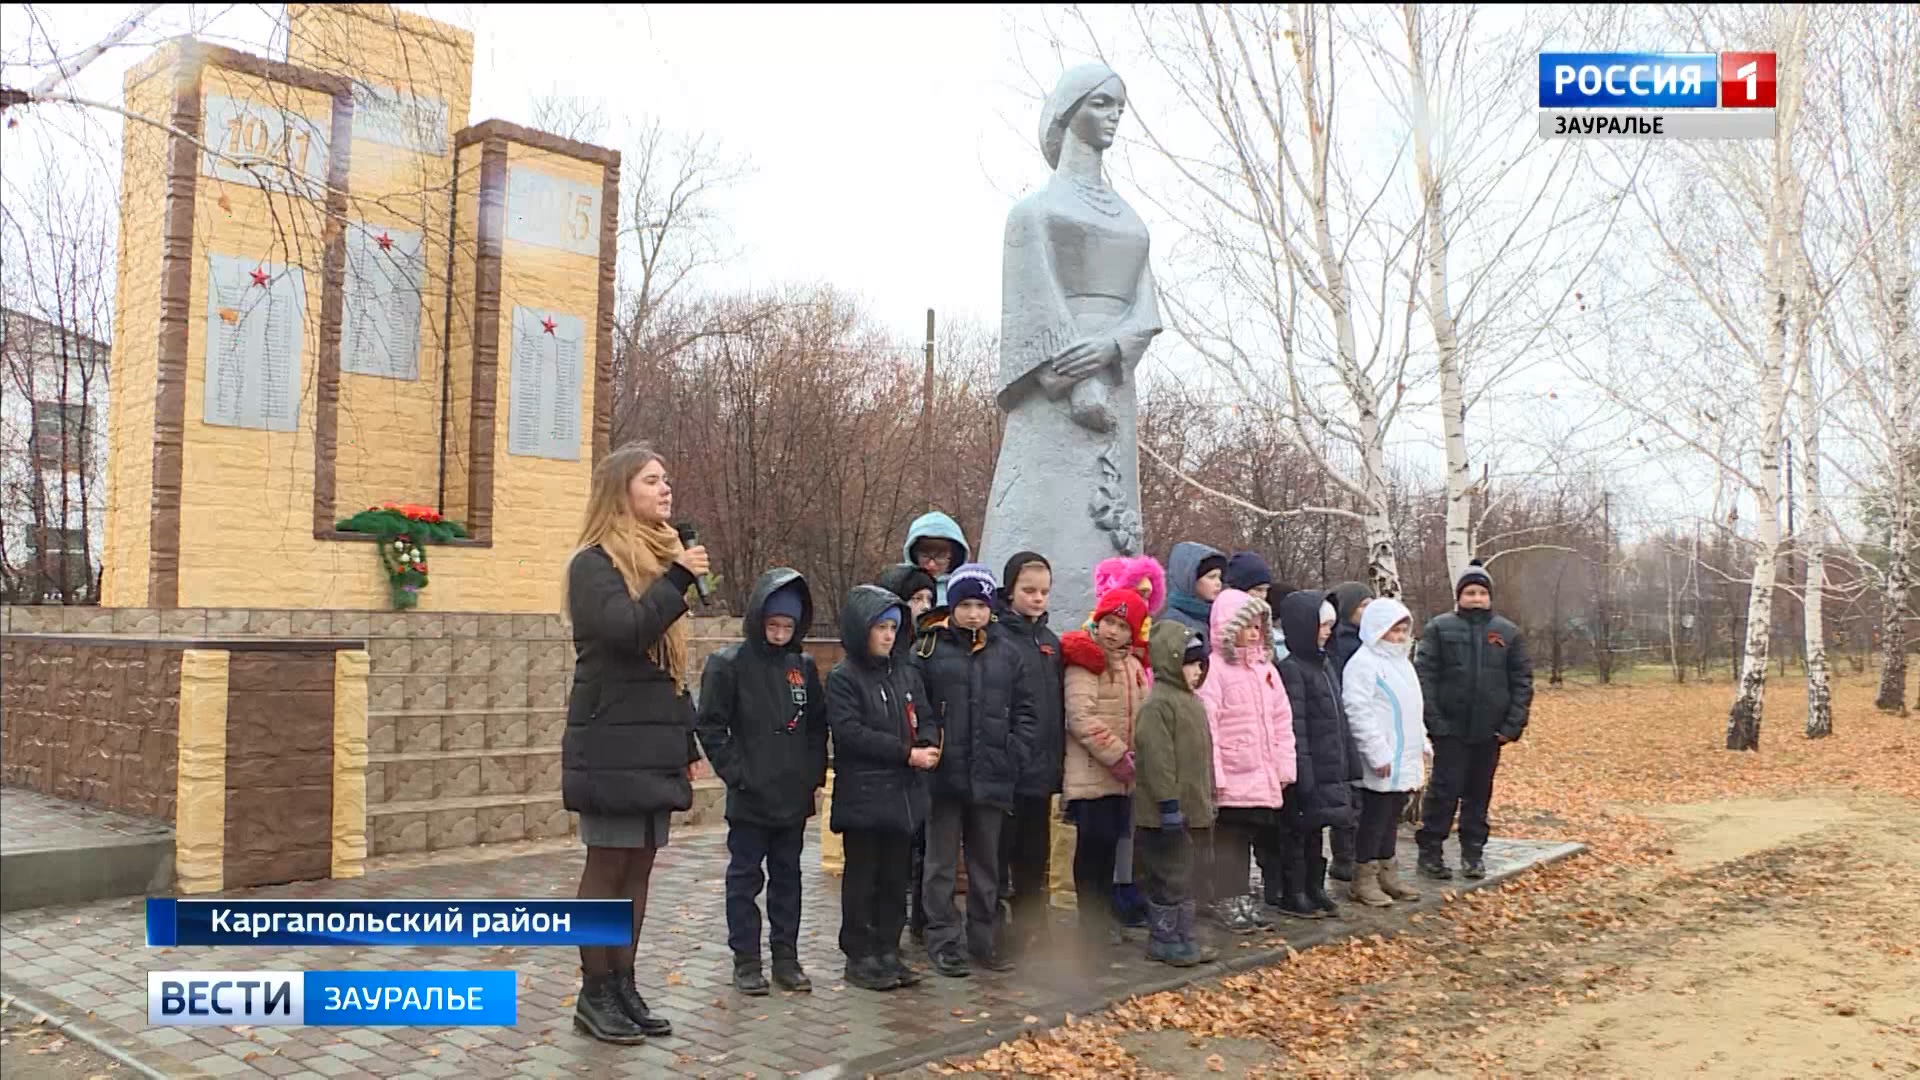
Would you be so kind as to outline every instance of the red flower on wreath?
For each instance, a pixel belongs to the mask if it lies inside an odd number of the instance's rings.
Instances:
[[[431,524],[440,524],[443,519],[441,514],[433,508],[416,504],[399,504],[388,502],[374,509],[383,509],[397,512],[406,518]]]

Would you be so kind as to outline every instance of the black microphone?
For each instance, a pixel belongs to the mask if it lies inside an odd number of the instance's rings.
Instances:
[[[684,548],[689,549],[698,546],[697,527],[691,522],[683,522],[675,525],[676,533]],[[697,594],[703,606],[710,606],[711,601],[706,575],[696,576],[695,586]]]

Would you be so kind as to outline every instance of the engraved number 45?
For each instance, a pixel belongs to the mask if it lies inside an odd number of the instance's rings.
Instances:
[[[1736,77],[1745,81],[1748,100],[1753,101],[1757,100],[1757,80],[1758,66],[1757,61],[1750,61],[1736,70]]]

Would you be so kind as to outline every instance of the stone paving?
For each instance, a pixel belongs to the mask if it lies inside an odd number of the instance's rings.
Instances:
[[[911,990],[876,995],[843,985],[837,946],[837,881],[821,873],[816,851],[807,852],[801,952],[817,988],[812,994],[746,998],[732,991],[722,908],[724,832],[713,828],[677,834],[658,862],[640,957],[641,991],[676,1027],[676,1035],[635,1049],[599,1045],[573,1032],[569,1016],[578,979],[574,949],[145,949],[143,901],[128,899],[0,916],[0,990],[149,1076],[452,1077],[564,1076],[691,1077],[859,1076],[892,1072],[989,1046],[1029,1028],[1056,1025],[1067,1012],[1087,1013],[1115,1000],[1281,959],[1287,946],[1302,948],[1355,933],[1394,932],[1412,912],[1441,902],[1430,882],[1422,902],[1377,913],[1345,903],[1343,919],[1283,925],[1284,934],[1232,941],[1219,963],[1181,972],[1144,961],[1135,945],[1094,957],[1035,956],[1013,973],[928,982]],[[262,1028],[148,1027],[144,981],[148,969],[268,969],[512,968],[520,972],[519,1023],[513,1028]],[[496,857],[376,865],[366,878],[263,888],[229,894],[257,898],[551,897],[572,895],[582,857],[578,848]],[[1491,877],[1482,886],[1579,850],[1578,845],[1494,840],[1486,852]],[[1409,872],[1413,849],[1409,837],[1400,846]],[[1064,920],[1055,937],[1070,941]]]
[[[87,806],[22,788],[8,787],[0,790],[0,854],[87,847],[119,841],[163,840],[171,838],[173,830],[166,823]]]

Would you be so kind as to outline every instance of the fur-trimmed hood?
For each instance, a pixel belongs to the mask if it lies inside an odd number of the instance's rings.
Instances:
[[[1228,589],[1222,591],[1213,603],[1210,618],[1210,634],[1214,651],[1228,664],[1246,666],[1271,662],[1271,648],[1267,644],[1271,638],[1271,609],[1268,604],[1240,590]],[[1243,659],[1234,643],[1243,629],[1258,624],[1262,632],[1262,647],[1254,651],[1253,655]]]
[[[1095,596],[1102,596],[1113,589],[1128,588],[1140,589],[1145,583],[1150,616],[1158,616],[1164,609],[1167,597],[1166,572],[1157,559],[1145,555],[1134,557],[1118,556],[1101,561],[1094,569]]]

